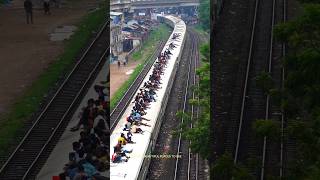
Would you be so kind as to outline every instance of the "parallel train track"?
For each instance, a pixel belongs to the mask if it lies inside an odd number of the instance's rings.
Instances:
[[[195,74],[195,71],[199,63],[199,55],[197,50],[199,38],[193,31],[187,30],[186,42],[181,59],[169,98],[165,113],[163,119],[164,119],[160,131],[162,132],[157,139],[155,154],[159,154],[168,153],[176,156],[175,158],[166,160],[162,159],[152,160],[149,171],[148,178],[153,179],[163,178],[170,179],[181,179],[188,180],[205,179],[205,176],[203,172],[204,168],[204,164],[201,158],[196,154],[192,154],[190,148],[189,149],[190,142],[182,139],[181,133],[176,137],[172,137],[172,132],[185,120],[177,118],[175,114],[180,110],[184,112],[192,112],[194,118],[198,116],[198,110],[187,102],[189,98],[195,97],[195,94],[191,90],[191,85],[197,85],[197,78]]]
[[[229,144],[226,148],[233,149],[234,147],[234,163],[245,163],[250,158],[257,158],[257,160],[261,160],[261,164],[253,168],[249,169],[250,173],[262,180],[266,179],[266,175],[279,177],[283,177],[283,140],[279,143],[269,140],[265,137],[261,140],[255,136],[252,126],[256,119],[263,119],[271,121],[280,121],[282,130],[283,131],[284,124],[284,117],[279,107],[270,99],[269,95],[265,95],[260,88],[256,86],[255,78],[259,73],[264,71],[270,73],[279,88],[283,88],[283,79],[282,72],[279,61],[286,51],[282,50],[283,46],[276,44],[273,40],[273,30],[276,21],[279,21],[280,16],[277,18],[278,11],[283,12],[282,16],[285,17],[286,1],[274,0],[270,1],[266,0],[255,0],[255,10],[252,28],[249,51],[243,87],[243,92],[241,100],[241,109],[240,114],[234,114],[230,117],[239,118],[238,122],[239,124],[234,123],[232,129],[238,129],[235,131],[229,131],[229,136],[236,138],[235,144]]]
[[[72,70],[49,102],[41,113],[35,120],[33,124],[14,151],[9,157],[0,170],[0,180],[15,180],[34,179],[37,173],[40,169],[65,129],[74,111],[76,106],[80,101],[104,63],[106,62],[109,51],[108,41],[109,37],[109,22],[106,22],[90,45]]]
[[[189,146],[191,142],[183,140],[180,132],[178,140],[177,156],[175,164],[174,180],[178,179],[195,180],[204,178],[203,173],[199,173],[199,170],[204,168],[199,168],[199,165],[202,166],[199,161],[199,154],[193,154]],[[191,49],[189,57],[190,59],[188,63],[188,69],[187,84],[185,88],[185,91],[183,103],[183,107],[182,111],[187,113],[187,111],[191,113],[191,119],[197,118],[199,111],[195,106],[189,104],[188,100],[191,98],[194,99],[196,94],[192,90],[191,86],[196,86],[197,84],[196,68],[198,67],[199,61],[198,47],[199,39],[198,35],[190,30],[188,30],[189,36],[192,42]],[[181,117],[181,124],[184,124],[184,119]],[[192,121],[189,125],[191,129],[193,126]],[[181,158],[178,158],[178,155],[181,155]]]

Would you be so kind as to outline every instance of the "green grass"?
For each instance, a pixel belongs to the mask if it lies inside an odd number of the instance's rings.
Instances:
[[[132,73],[127,81],[123,84],[121,86],[114,94],[111,100],[110,105],[111,111],[124,95],[127,90],[136,78],[143,68],[145,63],[149,60],[156,49],[156,48],[155,44],[161,40],[166,40],[168,39],[171,32],[170,28],[164,24],[160,24],[157,28],[152,31],[151,32],[149,38],[144,43],[140,50],[136,52],[132,55],[132,59],[135,61],[140,61],[141,63],[135,68],[133,73]]]
[[[196,25],[192,28],[201,35],[205,35],[208,36],[208,30],[203,29],[203,27],[199,24],[197,25]]]
[[[19,130],[23,127],[24,122],[30,117],[32,113],[36,111],[39,107],[40,102],[42,101],[44,96],[57,81],[60,76],[70,70],[71,66],[75,62],[75,58],[80,51],[86,44],[91,36],[93,31],[97,31],[99,27],[103,24],[106,16],[106,11],[105,7],[100,9],[86,15],[81,21],[78,25],[78,29],[72,37],[66,42],[65,46],[65,50],[61,56],[55,61],[49,65],[48,69],[40,75],[38,79],[30,86],[22,96],[17,99],[15,104],[11,107],[8,113],[2,116],[0,123],[0,154],[6,153],[10,145],[10,141],[15,141],[16,136],[19,134]]]

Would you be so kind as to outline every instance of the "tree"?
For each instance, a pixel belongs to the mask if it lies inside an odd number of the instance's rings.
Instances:
[[[272,120],[258,119],[253,124],[253,129],[257,135],[261,137],[265,137],[265,136],[270,139],[275,140],[279,139],[280,135],[280,123],[277,121]]]
[[[286,56],[283,64],[286,71],[285,89],[282,93],[283,97],[282,105],[288,119],[288,127],[286,128],[287,136],[295,139],[297,145],[297,149],[294,160],[291,164],[293,165],[290,170],[289,179],[318,179],[320,172],[320,156],[318,152],[320,151],[320,63],[320,0],[300,0],[300,2],[305,3],[303,14],[294,20],[279,26],[275,29],[275,33],[278,40],[285,42],[289,48],[289,54]]]
[[[255,78],[257,86],[266,94],[268,94],[271,89],[273,88],[274,84],[272,77],[270,74],[271,73],[264,72],[262,72]]]
[[[233,158],[232,158],[230,154],[226,153],[219,157],[212,167],[211,172],[211,174],[213,174],[215,179],[222,180],[227,180],[231,179],[238,180],[253,180],[254,178],[252,177],[248,171],[248,169],[243,166],[238,164],[234,164]]]
[[[210,1],[208,0],[200,0],[199,13],[199,17],[201,25],[204,30],[208,30],[209,32],[210,28]]]

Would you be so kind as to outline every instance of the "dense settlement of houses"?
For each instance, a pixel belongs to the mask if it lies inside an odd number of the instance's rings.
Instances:
[[[158,8],[136,9],[131,7],[133,2],[134,3],[141,0],[111,0],[110,3],[110,51],[111,57],[110,59],[111,63],[116,61],[121,62],[127,61],[132,53],[139,49],[140,45],[147,39],[150,32],[155,25],[157,25],[156,17],[155,13],[161,13],[161,12],[182,14],[181,11],[183,11],[187,18],[182,18],[187,24],[191,22],[196,22],[197,20],[196,8],[192,6],[191,7],[177,8],[179,7],[171,8]]]

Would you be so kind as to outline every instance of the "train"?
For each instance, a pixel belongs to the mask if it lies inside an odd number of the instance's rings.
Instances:
[[[146,126],[140,127],[144,130],[144,134],[133,134],[132,139],[135,143],[125,144],[125,149],[132,151],[129,155],[130,157],[127,161],[123,161],[115,163],[111,162],[110,165],[110,176],[111,180],[134,180],[136,179],[141,180],[146,178],[151,160],[153,150],[154,150],[159,131],[162,123],[162,119],[165,111],[168,99],[179,64],[185,43],[187,30],[185,22],[176,16],[172,15],[157,14],[157,18],[160,22],[165,23],[173,29],[171,34],[164,47],[162,53],[167,50],[173,41],[176,48],[170,51],[172,54],[169,59],[163,75],[161,75],[162,81],[161,87],[157,91],[157,98],[156,102],[152,102],[149,109],[146,110],[147,114],[143,117],[149,119],[148,123],[150,127]],[[123,130],[127,122],[126,117],[130,115],[134,104],[130,103],[126,108],[110,136],[110,157],[112,157],[114,151],[113,147],[118,143],[118,139],[122,133],[127,133]],[[149,77],[152,73],[152,68],[151,68],[135,94],[136,95],[143,86],[144,82],[147,82]],[[133,102],[134,98],[130,101]]]

